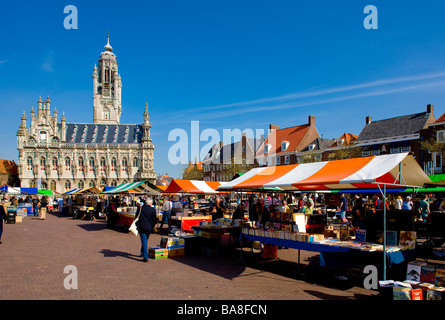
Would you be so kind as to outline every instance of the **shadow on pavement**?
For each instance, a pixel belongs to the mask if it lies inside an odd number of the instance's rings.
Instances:
[[[120,257],[127,258],[129,259],[138,261],[142,259],[141,258],[135,255],[131,254],[127,252],[117,251],[115,250],[103,249],[99,252],[101,253],[105,256],[103,257]]]
[[[77,226],[87,231],[101,231],[105,229],[107,229],[107,224],[102,222],[102,223],[92,222],[94,223],[90,223],[80,224]]]

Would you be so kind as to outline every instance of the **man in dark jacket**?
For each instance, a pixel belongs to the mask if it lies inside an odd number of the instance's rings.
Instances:
[[[158,221],[157,219],[156,210],[152,206],[153,201],[151,198],[147,198],[144,202],[144,204],[137,213],[135,219],[138,219],[136,226],[141,239],[141,255],[143,262],[148,262],[148,239],[151,233],[153,233],[154,228]]]

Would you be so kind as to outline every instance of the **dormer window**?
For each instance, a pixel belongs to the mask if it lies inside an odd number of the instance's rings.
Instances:
[[[281,149],[282,151],[286,151],[290,143],[287,141],[282,141],[281,145]]]
[[[344,139],[338,139],[337,142],[337,146],[342,146],[344,143]]]
[[[264,151],[264,153],[269,153],[271,148],[271,145],[269,144],[265,144]]]
[[[311,151],[315,149],[315,144],[310,144],[312,145],[308,145],[308,150]]]

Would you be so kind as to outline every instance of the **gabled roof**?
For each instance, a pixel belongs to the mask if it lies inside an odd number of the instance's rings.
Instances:
[[[213,145],[202,162],[207,162],[209,161],[217,163],[224,163],[230,160],[235,156],[235,152],[241,147],[241,140],[233,143],[221,146],[218,144]],[[246,138],[246,157],[253,157],[261,145],[262,139]],[[247,149],[250,147],[250,150]]]
[[[316,139],[312,141],[309,145],[304,148],[301,152],[305,152],[310,151],[309,148],[310,145],[314,145],[314,148],[311,150],[314,151],[322,151],[332,146],[332,144],[337,140],[333,139],[317,138]]]
[[[287,128],[279,129],[272,131],[267,137],[265,141],[258,151],[259,155],[264,153],[264,147],[266,144],[270,144],[270,148],[267,153],[273,153],[277,154],[283,152],[295,151],[300,152],[302,148],[307,146],[300,146],[301,143],[309,129],[309,124],[304,124],[306,125],[301,125]],[[286,150],[282,150],[282,142],[285,141],[290,142]]]
[[[425,112],[420,113],[396,117],[388,119],[373,121],[369,124],[366,124],[357,138],[357,142],[387,138],[417,134],[426,127],[432,114]]]
[[[356,135],[348,133],[344,133],[343,135],[332,144],[331,145],[330,147],[335,147],[339,146],[337,144],[338,140],[344,140],[343,144],[342,144],[343,146],[348,145],[355,141],[358,137],[358,135]]]
[[[438,123],[445,122],[445,113],[441,115],[434,123]]]

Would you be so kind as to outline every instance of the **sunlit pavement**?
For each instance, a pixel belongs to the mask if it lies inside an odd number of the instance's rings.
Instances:
[[[122,300],[133,299],[178,300],[319,300],[332,299],[345,300],[368,299],[375,297],[378,292],[364,289],[361,285],[346,285],[317,269],[308,266],[309,259],[317,256],[316,252],[301,251],[301,273],[297,273],[297,250],[289,249],[279,250],[279,261],[261,263],[260,253],[252,253],[251,248],[244,248],[241,259],[240,250],[227,247],[227,243],[223,243],[224,247],[219,256],[209,257],[198,254],[175,258],[156,260],[150,259],[148,263],[141,262],[138,256],[140,252],[140,238],[126,232],[107,229],[104,220],[83,221],[77,220],[55,213],[47,213],[47,220],[40,220],[36,217],[28,216],[21,223],[5,224],[0,249],[0,300],[29,300],[39,299],[84,300]],[[64,269],[68,266],[74,266],[77,271],[77,289],[65,289],[67,279],[72,280],[73,273]],[[149,240],[149,246],[159,246],[161,235],[153,233]]]

